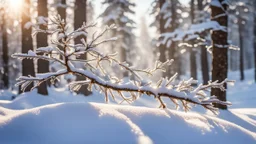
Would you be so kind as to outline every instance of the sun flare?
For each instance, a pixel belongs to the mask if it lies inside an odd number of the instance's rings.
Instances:
[[[10,10],[11,11],[18,13],[20,12],[22,8],[23,0],[8,0],[7,3]]]

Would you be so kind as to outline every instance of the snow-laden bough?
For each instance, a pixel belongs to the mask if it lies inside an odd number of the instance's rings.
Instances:
[[[39,59],[59,63],[63,68],[57,72],[53,72],[38,74],[35,77],[31,76],[22,76],[17,79],[17,86],[21,86],[21,90],[25,90],[30,83],[34,83],[33,89],[40,85],[40,84],[49,80],[53,83],[62,75],[70,74],[83,76],[87,80],[81,81],[75,81],[69,84],[69,86],[72,91],[76,91],[80,89],[82,85],[88,85],[88,89],[96,88],[104,93],[106,102],[108,102],[111,97],[115,102],[118,95],[122,100],[120,103],[126,102],[131,103],[144,94],[152,96],[160,102],[160,108],[166,108],[166,105],[162,98],[168,98],[175,104],[177,109],[181,105],[185,111],[189,111],[192,105],[199,105],[216,114],[218,113],[218,109],[214,107],[214,104],[231,105],[231,103],[218,100],[216,96],[208,96],[207,91],[211,88],[218,88],[225,91],[225,84],[234,81],[225,80],[221,82],[216,81],[212,82],[211,81],[206,85],[201,84],[195,88],[194,84],[198,82],[192,79],[179,81],[178,85],[175,81],[178,74],[176,74],[170,78],[161,78],[157,83],[145,82],[141,77],[139,73],[145,73],[152,76],[158,70],[164,71],[164,67],[171,64],[174,60],[169,60],[164,63],[157,61],[153,69],[140,70],[132,68],[125,62],[119,62],[115,57],[116,54],[103,54],[98,51],[99,46],[107,42],[114,41],[117,39],[113,38],[102,40],[102,36],[108,31],[116,27],[114,25],[108,26],[102,31],[94,33],[90,39],[86,40],[82,39],[80,44],[71,44],[71,41],[76,38],[80,34],[88,34],[87,29],[97,26],[93,23],[88,25],[84,24],[78,29],[68,33],[67,24],[58,16],[51,20],[50,25],[54,25],[55,27],[51,29],[40,29],[37,25],[35,28],[36,32],[41,32],[48,33],[52,35],[58,35],[56,39],[52,38],[52,46],[41,47],[34,51],[30,51],[25,54],[17,53],[12,55],[12,57],[20,59],[32,59],[36,60]],[[116,65],[134,75],[134,79],[126,82],[122,79],[120,79],[107,73],[103,66],[103,63],[109,62],[109,65]],[[91,58],[86,60],[78,58],[83,54],[87,54],[91,56]],[[79,68],[80,64],[84,64],[85,68]],[[128,93],[129,95],[125,94],[123,93]]]

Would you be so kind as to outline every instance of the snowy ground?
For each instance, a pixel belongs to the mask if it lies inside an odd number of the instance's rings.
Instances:
[[[10,93],[0,94],[1,101],[0,102],[0,144],[35,144],[58,144],[73,143],[77,144],[92,143],[120,143],[129,144],[138,143],[149,144],[153,143],[157,144],[184,143],[205,143],[209,144],[226,143],[241,144],[239,143],[256,144],[256,85],[253,80],[253,71],[246,71],[246,81],[242,82],[237,82],[235,86],[229,86],[228,94],[228,98],[233,104],[228,111],[220,111],[219,115],[215,116],[199,107],[194,108],[192,112],[187,113],[170,109],[164,110],[157,109],[158,103],[150,97],[145,96],[131,106],[125,105],[108,104],[98,103],[104,101],[103,97],[96,93],[94,96],[86,97],[75,95],[63,89],[50,89],[50,97],[44,97],[32,92],[20,95],[15,100],[10,101],[13,95]],[[238,80],[239,73],[233,72],[228,76],[232,79]]]

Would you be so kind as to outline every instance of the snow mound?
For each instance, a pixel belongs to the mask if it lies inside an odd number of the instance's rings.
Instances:
[[[0,90],[0,100],[13,100],[16,96],[17,94],[9,90]]]
[[[256,86],[253,80],[253,70],[245,71],[247,79],[242,83],[237,76],[239,73],[235,72],[229,73],[229,79],[238,80],[234,86],[229,86],[228,93],[228,98],[233,104],[228,111],[220,111],[220,115],[216,116],[210,116],[211,114],[198,107],[194,107],[193,110],[202,114],[191,112],[187,113],[174,110],[165,110],[157,109],[158,103],[151,97],[143,96],[134,103],[133,106],[121,105],[99,104],[104,102],[104,96],[94,91],[92,96],[86,97],[72,93],[65,89],[48,88],[50,95],[46,97],[38,94],[34,91],[19,95],[13,101],[9,101],[12,95],[8,92],[2,93],[2,97],[0,101],[0,144],[60,144],[58,143],[68,144],[72,143],[77,144],[93,143],[94,144],[108,143],[113,144],[117,143],[128,144],[140,143],[147,144],[155,143],[156,144],[188,144],[186,143],[206,144],[226,143],[239,144],[243,143],[250,144],[256,144],[256,117],[255,98]],[[167,106],[172,109],[172,104]]]
[[[25,109],[29,109],[33,108],[50,104],[62,103],[73,102],[100,102],[104,103],[105,102],[104,98],[105,97],[100,94],[96,93],[91,96],[86,97],[82,95],[77,95],[69,91],[64,88],[58,88],[60,89],[52,88],[48,88],[49,94],[49,96],[44,96],[37,93],[37,90],[35,90],[31,92],[27,92],[17,96],[18,97],[13,100],[14,101],[0,100],[0,106],[10,109],[21,110]]]
[[[131,144],[138,143],[142,144],[161,143],[205,143],[209,144],[224,143],[222,142],[229,143],[238,144],[242,143],[253,144],[256,142],[256,134],[233,123],[213,117],[201,115],[196,113],[187,113],[170,110],[163,110],[151,108],[128,106],[112,105],[92,103],[83,103],[72,102],[68,103],[62,103],[49,105],[23,110],[13,110],[1,107],[0,108],[0,143],[7,144],[35,144],[33,143],[41,144],[76,143],[74,144],[94,143],[98,144],[105,143],[113,143]]]

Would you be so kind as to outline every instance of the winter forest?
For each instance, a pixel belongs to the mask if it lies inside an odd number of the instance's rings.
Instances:
[[[95,144],[206,144],[226,143],[239,144],[256,144],[256,0],[0,0],[0,144]]]

